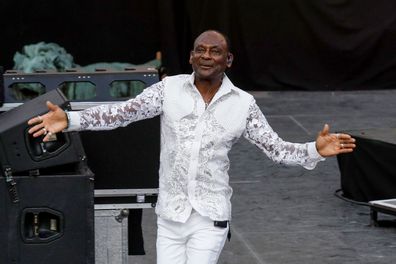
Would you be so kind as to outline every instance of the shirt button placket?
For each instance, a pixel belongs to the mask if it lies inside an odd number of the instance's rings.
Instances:
[[[203,134],[204,128],[204,124],[200,118],[196,128],[196,131],[194,141],[191,150],[191,158],[189,166],[188,181],[188,194],[190,202],[194,203],[195,199],[194,198],[196,175],[198,171],[199,153]]]

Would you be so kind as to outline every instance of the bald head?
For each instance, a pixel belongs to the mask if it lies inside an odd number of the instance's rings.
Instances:
[[[196,38],[194,42],[194,48],[195,48],[200,39],[201,39],[208,36],[206,35],[210,35],[215,36],[218,38],[222,38],[225,44],[226,50],[228,52],[230,52],[231,48],[230,41],[228,37],[223,33],[219,31],[215,30],[207,30],[203,32],[197,37]]]

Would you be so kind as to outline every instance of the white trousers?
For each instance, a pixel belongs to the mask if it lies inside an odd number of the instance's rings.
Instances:
[[[217,227],[214,226],[214,221],[206,217],[200,215],[194,210],[186,223],[182,223],[166,220],[159,217],[157,219],[158,228],[157,235],[157,241],[156,245],[157,249],[157,264],[216,264],[225,243],[227,237],[229,225],[225,228]]]

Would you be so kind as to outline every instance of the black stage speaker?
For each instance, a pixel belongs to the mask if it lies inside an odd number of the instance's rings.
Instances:
[[[142,193],[151,193],[153,189],[158,188],[159,152],[160,146],[160,117],[136,122],[124,128],[108,131],[85,131],[80,133],[82,143],[87,154],[88,165],[95,174],[95,189],[151,189],[142,191]],[[98,105],[109,101],[120,100],[110,95],[112,84],[131,84],[135,81],[143,83],[145,87],[159,81],[157,71],[152,68],[137,68],[119,72],[99,71],[93,73],[73,72],[52,73],[54,72],[29,74],[8,72],[4,76],[5,90],[5,99],[7,103],[20,102],[13,95],[13,87],[17,84],[25,83],[42,84],[46,91],[60,87],[64,83],[78,83],[85,80],[97,87],[95,98],[72,102],[74,110],[82,110],[89,106]],[[129,235],[130,241],[134,241],[130,247],[130,254],[144,254],[143,243],[141,236],[141,210],[137,216],[134,211],[127,220],[134,223],[134,227],[130,229]],[[99,201],[103,203],[112,203],[117,202],[112,197]],[[156,196],[146,197],[146,202],[156,203]],[[52,161],[56,161],[57,157],[61,160],[65,157],[60,151],[58,156],[52,156]],[[39,113],[29,113],[29,117],[46,112],[47,108]],[[67,133],[63,135],[72,137],[74,133]],[[45,107],[44,100],[38,104]],[[70,261],[70,263],[83,263],[76,261]],[[129,204],[132,199],[127,196]],[[76,154],[70,153],[71,158]],[[39,169],[42,173],[44,168]],[[128,98],[120,98],[123,100]],[[48,174],[51,172],[43,172]],[[140,236],[137,240],[136,236]]]
[[[0,115],[0,246],[1,250],[0,263],[31,264],[68,263],[94,263],[94,236],[93,219],[94,203],[93,176],[86,165],[84,152],[78,133],[58,133],[52,142],[42,143],[42,137],[34,138],[26,132],[29,128],[27,122],[30,118],[48,112],[45,101],[49,100],[65,109],[69,108],[69,104],[62,93],[56,89],[23,104]]]
[[[344,197],[361,202],[366,202],[374,200],[392,199],[396,197],[396,128],[388,128],[384,129],[351,130],[346,132],[352,135],[356,140],[356,149],[351,153],[338,155],[337,158],[341,174],[341,186]]]
[[[159,117],[140,121],[133,123],[128,126],[109,131],[85,131],[80,133],[84,148],[88,158],[88,165],[95,175],[95,189],[149,189],[158,188],[159,153],[160,149],[160,126]]]
[[[72,263],[93,264],[95,260],[94,252],[93,180],[91,174],[82,174],[47,175],[43,176],[22,176],[14,177],[20,198],[18,203],[13,203],[8,194],[6,179],[0,175],[0,264],[68,264]]]
[[[28,171],[62,165],[78,163],[85,158],[85,155],[78,133],[58,133],[53,141],[44,143],[42,141],[42,137],[34,138],[27,132],[29,128],[27,121],[32,117],[43,114],[47,112],[46,101],[50,101],[65,109],[70,108],[69,103],[61,92],[57,88],[45,94],[27,102],[0,115],[0,159],[1,173],[11,173],[15,175],[20,172],[23,174]]]

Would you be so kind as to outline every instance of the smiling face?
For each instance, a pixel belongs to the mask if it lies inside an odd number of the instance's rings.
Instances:
[[[221,81],[225,69],[231,67],[232,62],[233,58],[232,54],[228,50],[227,42],[223,35],[218,32],[214,31],[206,31],[197,37],[194,43],[194,48],[191,52],[189,61],[195,73],[196,80],[201,81]]]

